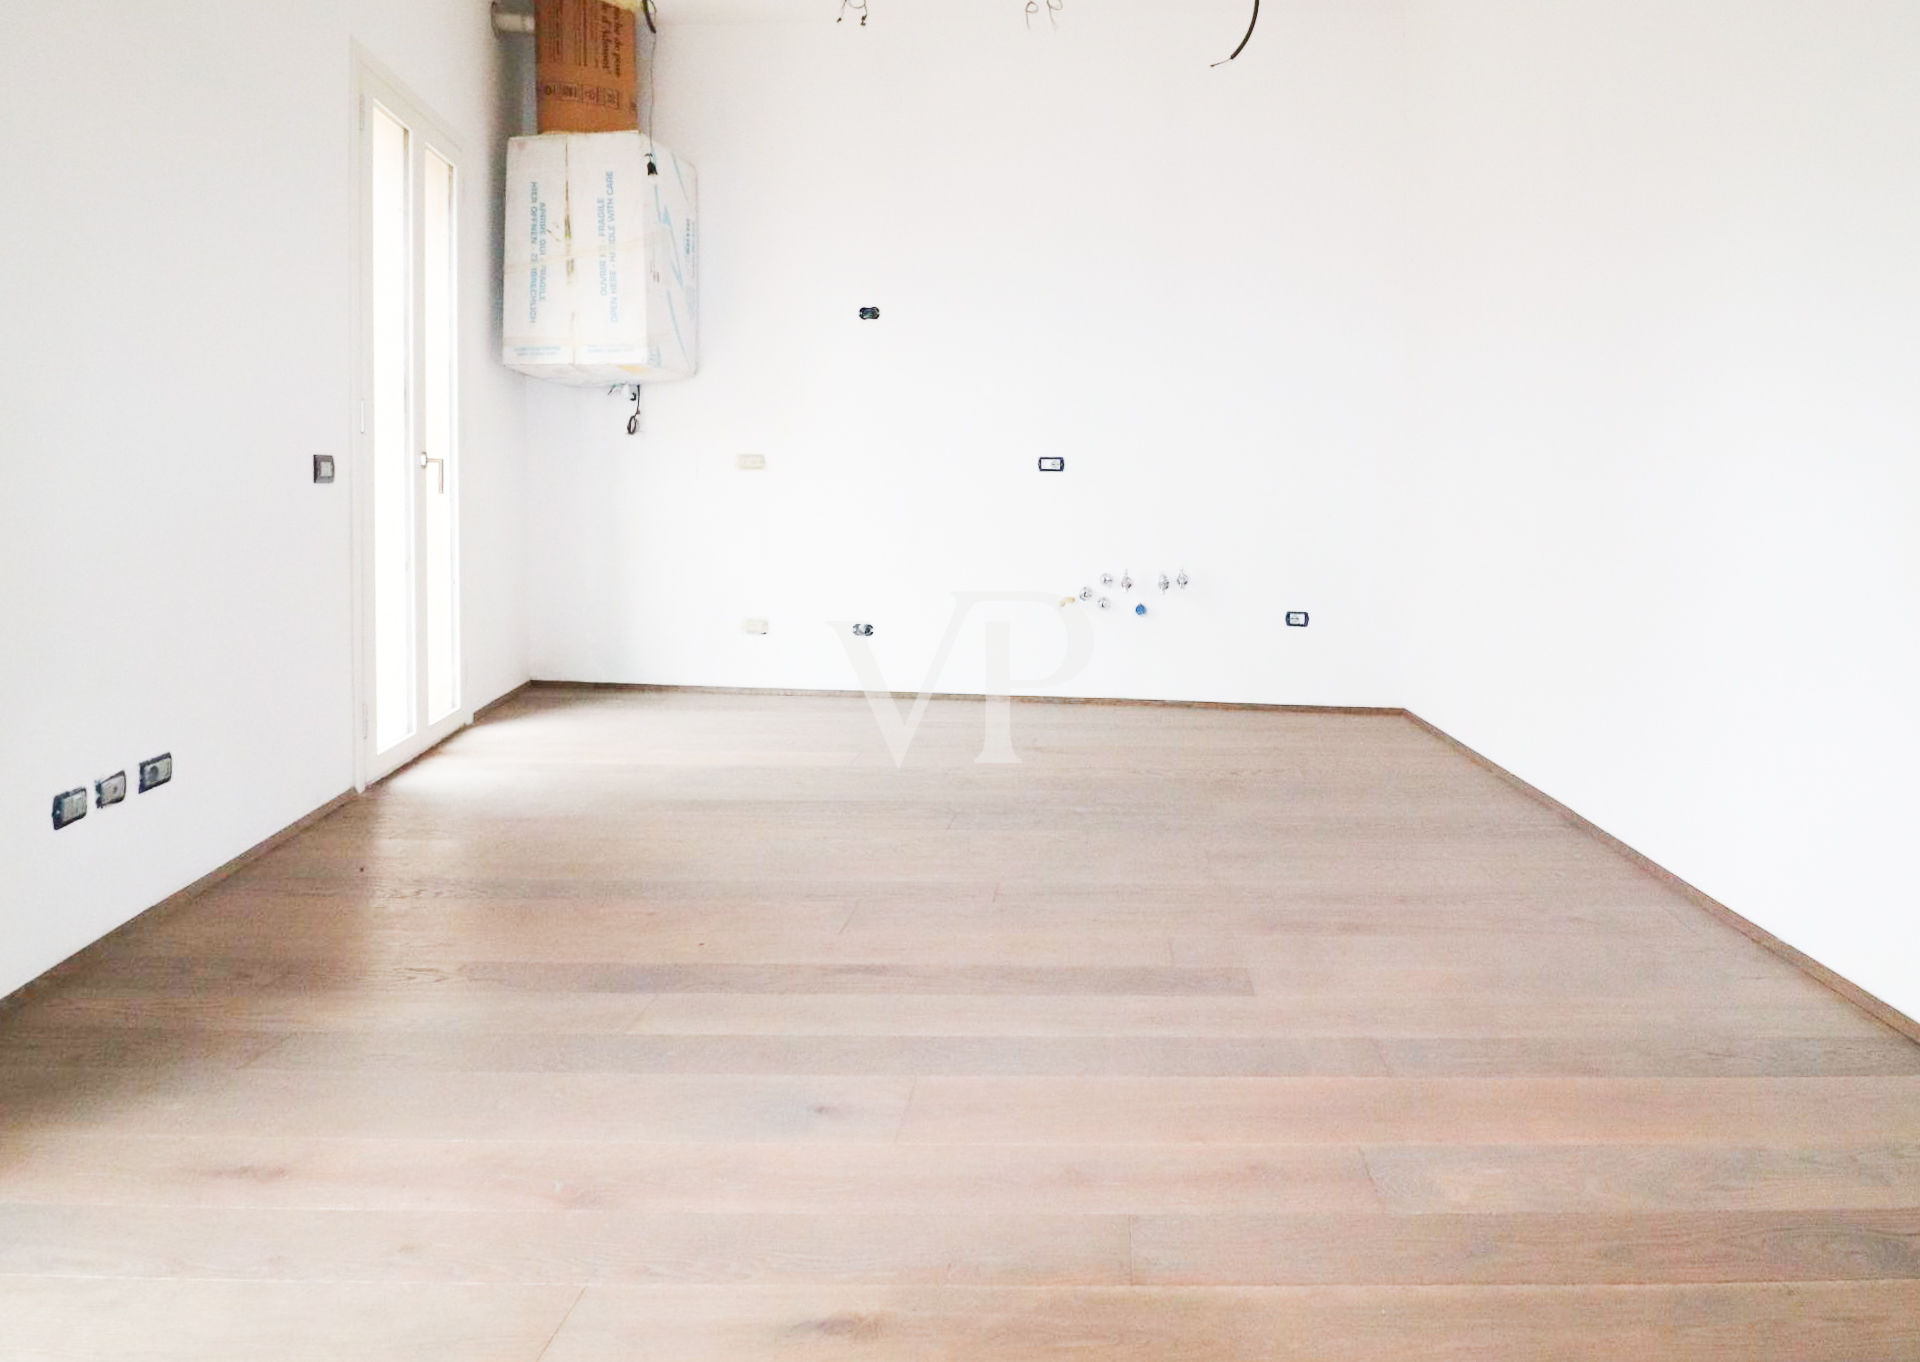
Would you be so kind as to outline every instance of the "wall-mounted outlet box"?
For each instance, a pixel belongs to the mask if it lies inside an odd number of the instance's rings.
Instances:
[[[1063,472],[1065,467],[1064,457],[1058,456],[1043,456],[1038,459],[1039,472]]]
[[[764,635],[768,633],[768,620],[750,618],[742,621],[742,632],[752,635]]]
[[[1307,627],[1309,623],[1309,614],[1305,611],[1288,611],[1285,618],[1286,625],[1290,627]]]
[[[312,481],[317,484],[332,484],[335,480],[335,460],[332,455],[316,454],[312,456],[313,470]]]
[[[144,793],[167,783],[173,778],[173,763],[170,753],[139,762],[138,791]]]
[[[870,623],[855,623],[851,626],[853,635],[860,637],[872,637],[874,633],[874,626]]]
[[[128,785],[126,771],[120,771],[95,783],[94,789],[97,808],[103,808],[123,801],[127,795]]]
[[[84,817],[87,813],[88,803],[87,790],[83,787],[55,795],[52,805],[52,825],[56,831]]]
[[[736,456],[737,468],[743,471],[759,471],[766,469],[766,455],[756,453],[743,453]]]

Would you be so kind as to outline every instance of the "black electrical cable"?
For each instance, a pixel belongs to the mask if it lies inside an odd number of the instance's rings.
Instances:
[[[1254,0],[1252,15],[1247,31],[1240,43],[1225,60],[1211,64],[1215,67],[1225,64],[1237,58],[1246,48],[1252,37],[1259,18],[1260,8],[1260,0]]]
[[[651,39],[648,44],[642,76],[645,88],[645,103],[642,129],[647,145],[647,174],[656,176],[658,172],[653,154],[654,138],[653,116],[657,84],[656,74],[659,33],[656,23],[656,0],[642,0],[642,10]]]
[[[631,386],[631,392],[634,404],[634,409],[627,423],[627,433],[631,436],[635,436],[639,433],[641,416],[642,387],[636,384]]]

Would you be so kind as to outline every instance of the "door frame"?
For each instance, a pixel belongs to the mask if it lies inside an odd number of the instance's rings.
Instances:
[[[466,162],[460,145],[429,107],[356,42],[351,45],[350,150],[351,255],[349,436],[347,468],[350,497],[350,578],[352,598],[352,738],[355,789],[362,791],[473,721],[468,699],[462,621],[460,495],[463,472],[460,411],[461,321],[458,280],[465,225],[459,206],[464,194]],[[423,723],[414,733],[385,753],[376,752],[373,545],[373,382],[370,151],[369,111],[374,103],[382,104],[454,168],[453,235],[455,287],[451,291],[453,317],[450,431],[455,456],[446,467],[452,559],[455,564],[452,607],[457,696],[455,709],[435,723]],[[414,233],[413,307],[416,318],[422,313],[421,236]],[[416,225],[423,206],[423,176],[415,176],[410,189]],[[417,490],[425,484],[423,469],[412,469]],[[416,572],[416,609],[423,590]],[[417,386],[420,346],[414,345]],[[416,679],[416,697],[425,685]]]

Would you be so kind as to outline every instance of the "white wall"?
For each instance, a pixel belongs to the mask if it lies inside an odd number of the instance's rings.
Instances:
[[[1422,295],[1404,513],[1421,555],[1402,570],[1413,593],[1407,700],[1412,708],[1782,938],[1912,1015],[1920,1015],[1920,919],[1912,875],[1920,681],[1920,62],[1920,7],[1902,0],[1555,0],[1418,4],[1410,36]]]
[[[1072,592],[1106,570],[1145,579],[1186,568],[1196,585],[1143,619],[1100,616],[1092,665],[1054,693],[1364,704],[1397,702],[1395,590],[1380,486],[1403,384],[1403,81],[1398,0],[1298,0],[1269,10],[1244,58],[1215,70],[1247,23],[1243,0],[1170,7],[1145,0],[1069,1],[1055,30],[1025,27],[1020,4],[874,4],[864,31],[822,4],[665,6],[657,121],[659,136],[699,167],[705,260],[702,373],[692,382],[648,388],[645,435],[628,439],[622,398],[537,384],[529,396],[531,657],[536,676],[605,681],[842,688],[858,681],[829,621],[868,621],[890,686],[919,689],[959,591]],[[1027,676],[1050,670],[1063,630],[1044,606],[1015,616]],[[977,633],[969,632],[935,685],[953,691],[983,686]],[[730,8],[798,22],[701,23]],[[766,473],[736,472],[739,452],[764,453]],[[1065,455],[1064,476],[1036,472],[1041,454]],[[1309,630],[1283,628],[1287,608],[1312,611]],[[744,617],[770,619],[767,637],[742,635]]]
[[[485,0],[362,0],[340,5],[204,0],[190,6],[100,2],[10,6],[0,56],[1,257],[7,261],[0,357],[5,417],[0,449],[0,995],[351,785],[348,485],[312,486],[310,454],[348,452],[350,40],[357,39],[450,125],[467,153],[464,375],[467,696],[482,702],[525,678],[520,580],[521,381],[494,364],[501,84]],[[53,833],[51,796],[166,750],[176,755],[174,784]]]

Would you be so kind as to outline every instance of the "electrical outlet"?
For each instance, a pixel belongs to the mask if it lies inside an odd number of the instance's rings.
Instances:
[[[335,460],[332,455],[322,454],[312,455],[313,471],[312,479],[315,484],[332,484],[335,480]]]
[[[1065,468],[1065,461],[1063,456],[1043,456],[1038,459],[1039,472],[1063,472]]]
[[[859,637],[872,637],[874,633],[874,626],[869,623],[856,623],[852,625],[852,634]]]
[[[86,788],[82,787],[55,796],[52,803],[52,825],[56,831],[84,817],[87,813],[88,801]]]
[[[742,621],[742,632],[752,635],[764,635],[768,633],[768,621],[764,619],[756,619],[750,618]]]
[[[880,309],[876,306],[864,306],[859,309],[859,317],[863,320],[877,320],[880,316]]]
[[[742,453],[737,456],[737,468],[743,471],[760,471],[766,468],[766,455],[756,453]]]
[[[1290,627],[1309,627],[1309,614],[1305,611],[1287,611],[1285,618],[1285,624]]]
[[[127,794],[127,776],[124,770],[96,782],[94,787],[96,808],[103,808],[123,801]]]
[[[173,760],[169,752],[152,759],[143,760],[139,764],[138,791],[144,793],[167,783],[173,778]]]

